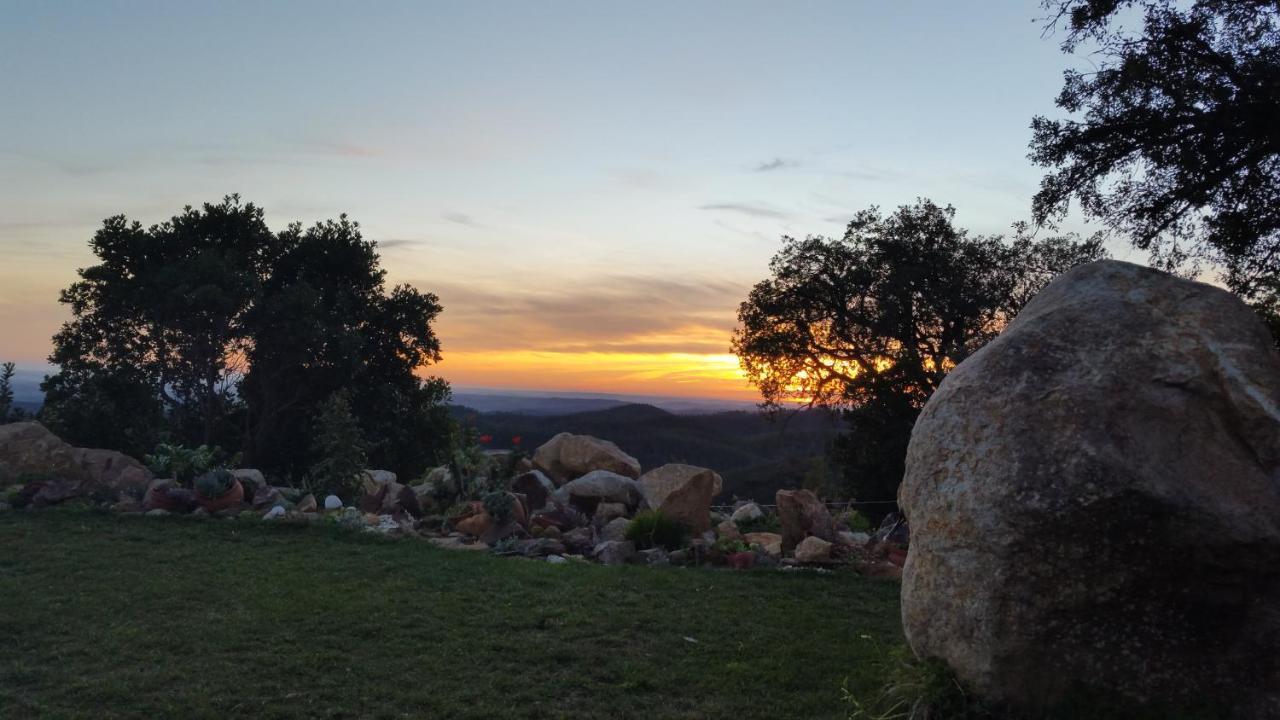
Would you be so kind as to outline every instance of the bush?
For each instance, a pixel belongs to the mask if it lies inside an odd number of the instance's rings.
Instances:
[[[309,487],[312,492],[320,497],[332,494],[349,503],[357,499],[362,489],[367,460],[365,438],[351,410],[349,398],[345,392],[341,391],[331,396],[323,403],[315,420],[315,433],[312,445],[313,454],[317,459],[310,469]]]
[[[185,485],[190,485],[196,476],[203,474],[212,468],[217,449],[202,445],[194,449],[179,445],[161,443],[155,447],[155,452],[144,457],[145,463],[151,471],[160,477],[170,477]]]
[[[685,546],[689,531],[686,526],[656,510],[647,510],[636,514],[627,531],[626,537],[635,543],[638,549],[647,549],[657,547],[662,547],[670,551],[679,549]]]
[[[776,514],[767,514],[761,517],[736,522],[739,531],[745,534],[750,533],[764,532],[777,534],[781,532],[781,526],[779,518]]]
[[[861,513],[855,510],[850,510],[840,516],[839,520],[845,524],[852,532],[860,532],[871,533],[874,529],[869,519]]]

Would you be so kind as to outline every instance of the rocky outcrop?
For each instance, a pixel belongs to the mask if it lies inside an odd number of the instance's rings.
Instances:
[[[79,461],[76,449],[36,422],[19,422],[0,426],[0,486],[36,478],[47,481],[56,480],[85,484],[90,478]]]
[[[779,520],[781,525],[781,543],[783,552],[790,552],[807,536],[814,536],[824,540],[831,541],[835,539],[835,527],[829,512],[813,492],[808,490],[778,490],[775,495]]]
[[[535,450],[532,460],[534,466],[545,473],[559,486],[593,471],[604,470],[633,479],[640,477],[640,464],[635,458],[627,454],[612,442],[585,435],[578,435],[562,432]]]
[[[641,476],[637,483],[649,507],[683,523],[696,534],[706,531],[710,525],[710,505],[713,497],[722,490],[722,478],[710,469],[681,464],[666,464]]]
[[[98,488],[104,488],[117,496],[124,495],[140,497],[154,477],[152,472],[139,461],[120,452],[102,449],[74,448],[72,452],[73,456],[85,473],[87,482]]]
[[[1125,263],[1104,261],[1075,268],[1048,285],[997,339],[959,365],[942,383],[915,424],[899,499],[912,527],[911,545],[903,573],[902,610],[906,635],[917,656],[942,658],[978,693],[1033,712],[1081,689],[1147,702],[1202,703],[1240,718],[1280,717],[1280,476],[1280,364],[1266,328],[1237,298],[1218,288]]]

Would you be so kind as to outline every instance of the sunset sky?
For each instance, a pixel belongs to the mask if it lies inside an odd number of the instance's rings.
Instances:
[[[1067,59],[1040,33],[1038,0],[842,2],[558,2],[340,3],[0,2],[0,359],[42,368],[51,335],[66,316],[55,297],[91,259],[85,244],[103,218],[120,213],[152,225],[182,208],[235,193],[264,207],[273,228],[349,213],[380,246],[389,278],[437,293],[446,309],[438,326],[446,361],[434,370],[459,385],[752,399],[728,349],[737,305],[766,271],[781,234],[839,234],[854,211],[875,203],[890,208],[922,196],[957,206],[959,223],[979,233],[1001,232],[1025,217],[1041,173],[1025,159],[1031,116],[1050,112]]]

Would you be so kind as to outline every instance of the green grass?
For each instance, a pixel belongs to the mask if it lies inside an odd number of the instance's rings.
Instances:
[[[770,718],[844,717],[841,681],[860,693],[880,686],[879,648],[901,643],[896,584],[852,575],[550,564],[437,549],[424,542],[394,541],[322,527],[298,527],[256,522],[131,517],[48,511],[0,513],[0,717],[113,717]]]

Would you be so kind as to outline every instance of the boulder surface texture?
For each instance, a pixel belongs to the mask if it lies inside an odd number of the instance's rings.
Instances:
[[[639,478],[641,468],[639,462],[612,442],[585,435],[577,435],[561,432],[535,450],[532,461],[535,467],[547,474],[558,486],[596,470],[606,470],[633,479]]]
[[[914,428],[899,499],[913,531],[903,576],[902,609],[905,633],[917,656],[941,658],[979,694],[1030,711],[1088,695],[1213,708],[1240,718],[1280,718],[1280,372],[1280,362],[1265,326],[1241,301],[1223,290],[1127,263],[1103,260],[1065,272],[1029,303],[1002,335],[952,370],[927,404]]]
[[[710,469],[677,463],[671,463],[651,470],[639,478],[638,486],[649,507],[683,523],[697,535],[710,528],[710,507],[713,498],[722,491],[722,477]]]

